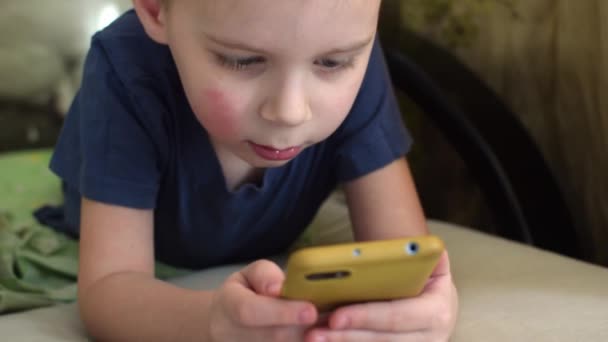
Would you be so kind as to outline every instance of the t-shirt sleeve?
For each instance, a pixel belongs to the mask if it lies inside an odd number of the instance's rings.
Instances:
[[[162,166],[159,140],[162,140],[158,122],[154,122],[155,116],[142,112],[132,88],[139,85],[125,85],[116,71],[102,44],[94,38],[85,65],[81,87],[67,116],[50,165],[51,169],[71,187],[78,190],[82,196],[101,202],[135,208],[151,208],[155,206]]]
[[[395,97],[382,50],[378,41],[376,39],[370,58],[367,70],[357,97],[347,118],[332,138],[336,143],[336,149],[335,168],[338,180],[342,182],[353,180],[380,168],[401,157],[407,153],[411,145],[412,140],[403,123],[400,111]]]

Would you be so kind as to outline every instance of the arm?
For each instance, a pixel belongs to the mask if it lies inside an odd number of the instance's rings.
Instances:
[[[200,327],[210,304],[211,293],[181,289],[154,279],[153,234],[153,212],[149,210],[138,210],[104,204],[83,198],[82,203],[80,254],[80,267],[78,280],[79,304],[82,318],[90,334],[101,340],[148,340],[193,339],[201,334]]]
[[[366,303],[345,306],[334,311],[328,319],[328,327],[314,329],[307,335],[307,341],[315,341],[322,336],[325,341],[373,341],[386,340],[447,341],[455,325],[458,305],[457,294],[451,276],[448,256],[445,252],[419,297],[391,301]],[[382,168],[346,184],[345,190],[356,240],[388,239],[425,234],[428,233],[424,217],[407,163],[403,157]]]
[[[153,227],[153,212],[149,210],[139,210],[105,204],[82,198],[80,256],[80,267],[78,280],[80,313],[87,330],[97,340],[126,341],[269,341],[276,336],[282,336],[291,341],[301,339],[304,329],[316,321],[317,313],[311,303],[282,300],[278,298],[284,275],[279,267],[269,261],[258,261],[231,275],[219,289],[211,291],[198,291],[179,288],[154,278]]]
[[[425,219],[408,165],[404,157],[391,163],[383,168],[345,184],[345,192],[356,240],[369,240],[386,239],[427,234],[428,232]]]

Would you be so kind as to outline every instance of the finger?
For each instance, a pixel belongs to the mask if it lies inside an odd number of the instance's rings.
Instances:
[[[455,290],[450,278],[446,275],[442,278],[436,278],[431,288],[427,289],[418,297],[384,302],[376,302],[347,306],[337,309],[330,318],[329,327],[333,329],[357,329],[378,331],[405,332],[433,329],[440,329],[450,326],[456,311],[457,304]]]
[[[326,329],[314,329],[307,333],[305,340],[307,342],[341,342],[345,341],[352,342],[374,341],[401,342],[407,342],[430,341],[430,336],[422,331],[417,331],[404,334],[390,333],[377,332],[361,330],[354,330],[338,331]]]
[[[268,260],[259,260],[245,267],[240,273],[244,278],[247,287],[251,288],[254,291],[259,294],[276,297],[280,295],[281,287],[285,278],[284,272],[282,270],[277,264]]]
[[[446,286],[450,285],[453,289],[454,285],[452,279],[452,274],[450,268],[450,259],[446,250],[443,253],[425,286],[423,292],[422,290],[423,295],[428,295],[434,293],[440,293],[444,291]]]
[[[447,250],[444,250],[431,276],[437,276],[446,275],[450,274],[450,263],[448,254]]]
[[[439,328],[449,325],[457,307],[456,291],[452,281],[448,254],[444,251],[426,287],[418,297],[391,301],[360,304],[342,307],[335,311],[330,318],[329,325],[332,329],[356,329],[380,331],[405,332]]]
[[[282,327],[258,328],[251,330],[247,335],[237,340],[239,341],[303,341],[306,331],[309,328],[299,326],[297,327]]]
[[[237,322],[244,326],[251,327],[264,327],[288,325],[311,325],[317,320],[317,312],[314,306],[310,303],[298,301],[291,301],[270,297],[258,295],[246,288],[239,285],[227,287],[229,294],[226,302],[227,310],[232,318]]]
[[[280,326],[278,327],[257,327],[253,329],[235,329],[231,330],[232,334],[223,337],[220,341],[296,341],[304,341],[304,337],[309,328],[310,327],[294,326],[284,327]]]
[[[273,268],[275,264],[265,261],[259,261],[248,266],[241,271],[230,276],[224,286],[224,302],[225,308],[234,321],[249,327],[265,327],[287,325],[312,325],[317,319],[318,314],[315,307],[311,303],[300,301],[289,301],[277,298],[257,294],[252,287],[263,288],[269,283],[263,277],[268,276],[271,280],[270,285],[275,280],[280,279],[283,275],[282,270]]]
[[[330,318],[328,326],[332,329],[337,330],[359,329],[364,330],[392,332],[411,332],[426,329],[432,319],[433,308],[429,306],[431,303],[415,299],[386,302],[378,302],[354,305],[341,308],[335,311]]]

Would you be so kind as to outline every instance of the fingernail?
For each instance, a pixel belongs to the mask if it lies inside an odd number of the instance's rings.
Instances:
[[[350,322],[349,318],[346,316],[341,316],[336,319],[334,327],[336,328],[334,329],[346,329],[348,326]]]
[[[314,314],[311,309],[305,309],[300,312],[299,317],[300,322],[305,324],[310,323],[312,323]]]

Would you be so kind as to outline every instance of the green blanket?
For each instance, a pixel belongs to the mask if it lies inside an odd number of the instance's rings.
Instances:
[[[0,314],[19,311],[76,300],[76,285],[78,262],[78,242],[37,223],[31,212],[45,204],[59,204],[61,200],[60,182],[47,168],[50,155],[50,150],[37,150],[0,155]],[[186,271],[175,269],[157,262],[156,273],[160,279],[184,274]]]

